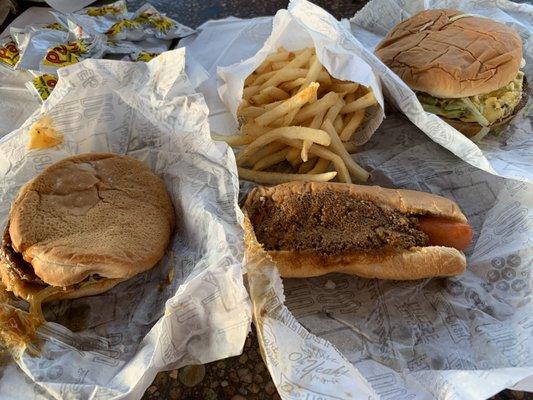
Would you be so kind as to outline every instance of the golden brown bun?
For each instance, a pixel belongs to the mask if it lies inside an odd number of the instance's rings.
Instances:
[[[317,193],[321,191],[328,191],[345,192],[356,199],[371,201],[382,206],[387,206],[403,213],[429,215],[443,217],[459,222],[467,222],[466,218],[455,202],[444,197],[428,193],[402,189],[388,189],[377,186],[369,186],[352,184],[328,182],[327,183],[294,181],[270,187],[259,186],[253,189],[248,196],[245,204],[245,208],[257,201],[263,196],[269,198],[278,203],[283,202],[285,198],[301,193]]]
[[[276,263],[282,277],[313,277],[335,272],[357,275],[366,278],[375,278],[397,280],[413,280],[431,277],[453,276],[464,273],[466,262],[464,254],[454,248],[435,246],[427,247],[415,247],[408,250],[384,252],[371,251],[372,253],[353,252],[337,255],[322,255],[312,251],[303,252],[285,251],[268,251],[268,253]]]
[[[66,158],[49,167],[22,188],[12,207],[10,214],[9,231],[14,249],[22,254],[25,260],[32,264],[37,276],[50,285],[66,287],[80,282],[92,274],[97,274],[102,277],[123,280],[131,277],[154,266],[163,255],[168,243],[175,224],[174,210],[164,183],[143,163],[127,156],[104,153],[89,153]]]
[[[312,250],[306,251],[267,251],[276,263],[282,277],[307,277],[318,276],[333,272],[339,272],[357,275],[361,277],[400,280],[412,280],[440,276],[451,276],[463,273],[466,266],[465,256],[454,248],[438,246],[429,246],[425,247],[414,247],[408,250],[356,251],[335,255],[324,255]],[[305,193],[316,193],[322,191],[335,191],[344,192],[357,199],[371,201],[382,206],[387,206],[404,213],[422,214],[442,217],[461,222],[468,221],[455,202],[440,196],[422,192],[400,189],[387,189],[376,186],[367,186],[338,183],[290,182],[272,187],[257,187],[250,192],[244,205],[245,215],[247,209],[262,197],[269,198],[278,203],[296,194]]]
[[[529,95],[529,87],[526,78],[524,77],[522,97],[518,105],[514,108],[513,113],[505,118],[490,125],[489,132],[493,132],[503,127],[509,123],[518,113],[527,104]],[[480,124],[473,122],[464,122],[460,120],[456,119],[451,119],[440,116],[439,117],[443,120],[450,125],[468,137],[472,137],[478,134],[483,128]]]
[[[61,290],[42,299],[43,304],[44,303],[56,300],[73,299],[91,296],[103,293],[109,290],[126,279],[105,279],[93,280],[81,283],[74,289],[69,289]],[[4,263],[0,263],[0,277],[4,286],[17,297],[30,302],[31,298],[37,295],[43,288],[43,286],[33,284],[22,281],[16,274],[10,272]]]
[[[376,47],[375,54],[379,58],[414,90],[425,92],[437,97],[446,98],[466,97],[490,92],[502,87],[514,79],[519,70],[522,57],[522,41],[519,35],[512,29],[491,19],[471,16],[450,21],[450,17],[465,14],[461,11],[449,9],[435,9],[420,12],[394,27]]]

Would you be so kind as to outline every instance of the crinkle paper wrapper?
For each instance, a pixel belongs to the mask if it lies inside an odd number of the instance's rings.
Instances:
[[[112,152],[132,156],[144,162],[165,181],[177,213],[177,229],[163,258],[154,268],[133,278],[98,296],[52,303],[44,309],[48,321],[38,332],[43,349],[36,359],[24,354],[16,363],[0,369],[0,398],[114,399],[140,398],[158,371],[193,364],[205,363],[240,353],[249,328],[251,316],[248,296],[242,282],[241,266],[243,253],[241,215],[237,205],[238,183],[234,158],[231,150],[210,140],[205,99],[194,89],[205,77],[202,67],[189,66],[184,49],[165,53],[148,63],[133,63],[105,60],[90,60],[59,70],[59,83],[47,101],[23,125],[0,140],[0,226],[5,226],[11,204],[21,186],[49,165],[67,156],[87,152]],[[29,127],[43,115],[50,116],[56,129],[64,134],[64,143],[57,147],[35,151],[26,150]]]
[[[281,397],[285,399],[441,399],[485,399],[507,387],[533,391],[533,319],[531,266],[533,262],[533,185],[523,181],[497,176],[462,160],[431,139],[399,113],[392,113],[354,157],[358,163],[373,170],[371,177],[372,183],[388,187],[399,187],[435,193],[457,201],[475,230],[474,244],[466,252],[469,265],[464,275],[455,278],[400,282],[367,279],[337,274],[307,279],[281,279],[271,261],[257,245],[248,231],[247,268],[255,320],[262,352]],[[212,78],[218,66],[230,66],[254,56],[269,38],[272,30],[272,18],[262,17],[249,20],[233,18],[207,22],[199,28],[200,34],[184,39],[181,44],[212,76],[200,86],[209,107],[212,132],[231,134],[238,130],[233,115],[217,95],[217,82]],[[303,7],[302,20],[317,14],[316,7],[304,1],[292,1],[289,8]],[[241,182],[241,201],[251,187],[247,182]],[[360,55],[371,64],[373,55]],[[242,85],[228,90],[239,92]]]
[[[381,123],[384,117],[383,98],[379,81],[370,66],[359,56],[363,51],[362,46],[354,40],[349,30],[332,16],[322,9],[307,2],[293,1],[287,10],[279,10],[273,20],[273,27],[270,35],[266,42],[259,42],[262,47],[252,57],[229,66],[222,65],[218,70],[220,80],[218,89],[221,99],[236,118],[237,109],[242,100],[244,81],[263,61],[268,55],[276,52],[278,48],[283,47],[289,51],[293,51],[309,47],[314,47],[318,58],[322,64],[332,76],[338,79],[359,83],[372,89],[379,104],[368,109],[362,128],[357,131],[352,140],[357,144],[365,144]],[[242,57],[258,44],[252,40],[249,44],[245,41],[241,41],[236,44],[243,50]]]
[[[523,71],[531,84],[533,80],[533,6],[529,4],[519,4],[503,0],[494,1],[490,0],[416,0],[412,1],[402,0],[393,1],[383,0],[372,0],[350,20],[352,33],[365,48],[368,54],[366,59],[379,74],[387,98],[430,138],[470,164],[486,171],[502,176],[529,182],[533,182],[533,147],[531,143],[533,103],[530,90],[528,104],[518,114],[507,127],[497,134],[489,134],[477,142],[472,141],[433,114],[424,112],[414,93],[403,81],[372,54],[379,41],[398,23],[424,9],[443,8],[452,8],[461,10],[467,13],[482,15],[504,23],[516,30],[522,38],[524,46],[523,56],[526,62]]]

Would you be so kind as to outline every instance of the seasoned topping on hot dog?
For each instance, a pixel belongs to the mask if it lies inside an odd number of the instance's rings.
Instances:
[[[275,202],[269,198],[263,197],[251,205],[248,211],[258,240],[268,250],[313,250],[326,254],[337,254],[347,251],[362,251],[385,248],[406,249],[415,246],[424,246],[428,244],[428,236],[420,230],[417,219],[388,208],[383,208],[370,201],[356,199],[342,192],[325,191],[312,194],[308,193],[298,194],[285,198],[283,202]]]

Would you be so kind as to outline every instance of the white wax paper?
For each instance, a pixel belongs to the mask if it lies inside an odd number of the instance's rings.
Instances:
[[[489,134],[476,143],[467,138],[433,114],[424,112],[413,91],[397,76],[373,55],[374,48],[390,29],[403,20],[424,9],[431,8],[454,8],[469,13],[483,15],[507,24],[516,30],[523,39],[526,64],[524,71],[529,82],[533,82],[533,5],[519,4],[503,0],[496,1],[488,0],[399,0],[395,1],[383,0],[372,0],[350,20],[353,35],[366,47],[368,53],[366,59],[380,76],[387,98],[434,141],[443,146],[465,161],[483,170],[503,176],[533,182],[533,148],[530,135],[533,131],[531,106],[533,101],[530,94],[528,105],[513,120],[510,125],[499,134]]]
[[[280,279],[269,261],[254,252],[247,266],[259,342],[269,369],[282,399],[340,399],[379,398],[388,400],[419,399],[485,399],[507,387],[533,391],[533,319],[531,267],[533,260],[533,184],[489,174],[461,160],[431,140],[398,112],[388,116],[372,138],[354,158],[364,167],[373,168],[372,183],[388,187],[401,187],[440,194],[457,201],[476,231],[474,245],[467,251],[468,267],[466,274],[456,278],[403,282],[371,280],[338,274],[309,279]],[[214,74],[217,66],[228,66],[253,56],[269,37],[272,27],[272,18],[262,17],[248,20],[233,18],[207,22],[198,28],[199,33],[180,42],[212,76],[200,88],[210,109],[211,131],[222,134],[237,133],[237,123],[217,95]],[[241,197],[245,196],[251,185],[241,181]]]
[[[45,0],[50,6],[59,11],[64,13],[77,11],[87,6],[96,0]]]
[[[25,87],[25,83],[30,81],[33,78],[31,74],[25,71],[11,71],[6,68],[0,68],[0,121],[3,121],[0,125],[0,139],[7,134],[21,125],[38,107],[40,103]]]
[[[448,279],[432,279],[410,282],[371,280],[339,274],[307,279],[283,279],[283,296],[274,279],[264,286],[269,299],[252,295],[255,319],[259,317],[271,337],[287,336],[287,326],[300,336],[311,333],[335,346],[347,360],[343,368],[354,366],[382,399],[485,399],[533,375],[533,319],[531,266],[533,262],[533,185],[492,175],[465,163],[429,139],[399,114],[391,114],[357,157],[362,164],[373,168],[372,183],[388,187],[399,187],[430,192],[448,197],[457,202],[471,223],[475,232],[474,243],[466,252],[468,264],[467,271],[461,276]],[[293,388],[310,388],[305,394],[312,395],[320,381],[327,379],[334,383],[318,392],[346,399],[339,388],[341,380],[329,371],[325,373],[316,372],[314,377],[306,373],[299,363],[281,363],[285,371],[271,362],[270,368],[278,375],[293,372]],[[307,332],[287,323],[283,311],[271,304],[284,304]],[[329,357],[310,355],[304,361],[308,369]],[[299,398],[292,387],[287,391],[281,384],[278,389],[285,392],[284,398]],[[272,339],[263,342],[267,354],[272,353],[276,347]],[[301,353],[301,349],[284,347],[279,351]],[[533,390],[531,384],[522,386],[522,390]],[[249,274],[255,275],[248,264]]]
[[[166,183],[177,213],[177,228],[164,257],[154,268],[133,278],[98,296],[54,303],[44,308],[48,322],[39,331],[43,349],[39,357],[32,358],[25,354],[18,362],[19,370],[13,365],[0,369],[0,399],[52,397],[59,399],[139,399],[158,371],[193,364],[205,363],[240,353],[249,328],[251,314],[248,296],[242,282],[242,242],[241,215],[237,206],[238,183],[232,150],[210,141],[205,100],[195,89],[204,70],[199,66],[186,75],[185,49],[165,53],[148,63],[132,63],[107,60],[87,60],[59,71],[59,83],[47,101],[23,125],[0,140],[0,226],[5,226],[10,206],[21,186],[53,162],[77,153],[108,151],[132,156],[148,164]],[[26,150],[29,127],[42,115],[49,115],[66,140],[59,147],[36,151]]]
[[[262,62],[270,54],[276,52],[279,47],[292,51],[308,47],[314,47],[318,58],[331,75],[338,79],[355,82],[372,88],[379,105],[370,109],[364,124],[354,136],[353,141],[358,144],[365,144],[384,118],[383,105],[383,98],[379,81],[369,65],[359,56],[363,50],[347,29],[332,16],[320,8],[306,1],[294,0],[287,10],[279,10],[273,20],[273,28],[270,36],[256,54],[252,57],[227,67],[223,66],[218,69],[218,73],[221,80],[219,91],[220,96],[234,116],[242,100],[244,81]]]

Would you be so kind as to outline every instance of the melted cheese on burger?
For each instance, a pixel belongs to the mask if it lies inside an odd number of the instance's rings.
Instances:
[[[483,126],[487,126],[508,116],[512,113],[514,109],[520,102],[523,90],[523,83],[524,73],[520,70],[513,80],[503,87],[489,93],[462,98],[455,98],[451,99],[434,97],[426,93],[418,92],[417,96],[425,110],[429,112],[449,118],[454,118],[466,122],[476,122]]]

